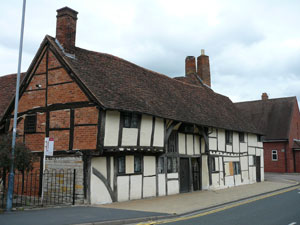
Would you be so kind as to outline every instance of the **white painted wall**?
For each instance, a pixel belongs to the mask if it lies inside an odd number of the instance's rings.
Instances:
[[[247,143],[242,143],[244,142],[240,143],[240,152],[242,153],[246,153],[248,151],[247,148]]]
[[[137,146],[138,133],[138,129],[136,128],[123,128],[122,135],[122,146]]]
[[[226,151],[229,152],[233,152],[233,148],[232,145],[228,145],[227,143],[226,147]]]
[[[254,147],[258,146],[257,139],[257,135],[249,133],[248,136],[248,145]]]
[[[108,191],[106,187],[101,180],[92,173],[91,176],[91,204],[101,204],[112,203],[112,200]]]
[[[158,195],[161,196],[165,196],[166,194],[166,183],[165,174],[158,174]]]
[[[198,155],[200,154],[200,137],[197,135],[194,136],[194,141],[195,147],[194,145],[195,150],[195,154]]]
[[[221,151],[225,151],[225,130],[223,129],[218,129],[218,150]]]
[[[185,143],[185,134],[181,133],[178,133],[178,143],[179,153],[182,154],[186,154],[185,149],[186,144]]]
[[[233,152],[238,153],[239,151],[239,134],[237,132],[233,132],[233,141],[232,145],[233,149]]]
[[[91,160],[91,166],[98,170],[106,179],[107,177],[107,170],[106,161],[106,157],[93,157]]]
[[[124,201],[128,201],[129,199],[129,176],[118,176],[117,179],[117,197],[119,202]]]
[[[152,123],[153,117],[151,116],[146,115],[142,115],[141,123],[140,136],[140,146],[150,146],[151,141],[152,127]]]
[[[119,129],[120,117],[120,112],[116,111],[106,111],[105,124],[104,147],[105,146],[117,146],[118,144]]]
[[[180,173],[168,173],[167,176],[168,179],[174,179],[178,178],[179,174]]]
[[[187,134],[187,153],[188,155],[192,155],[194,154],[194,150],[192,149],[194,149],[193,136],[192,134]]]
[[[202,189],[208,189],[209,185],[209,175],[208,168],[207,157],[208,159],[207,155],[203,155],[202,158]]]
[[[201,138],[201,153],[205,153],[205,142],[204,138]]]
[[[215,187],[219,187],[220,185],[219,177],[219,173],[213,173],[212,176],[212,186]]]
[[[209,149],[212,150],[217,150],[217,140],[218,139],[214,138],[209,137]]]
[[[144,176],[151,176],[156,174],[156,160],[155,156],[144,156]]]
[[[167,187],[168,195],[178,194],[179,192],[179,184],[178,180],[172,180],[167,182]]]
[[[153,146],[162,147],[164,146],[164,120],[160,118],[157,118],[156,116],[155,121],[155,125],[153,141]]]
[[[142,175],[131,175],[130,178],[130,200],[139,199],[143,198],[142,197]]]
[[[132,155],[126,155],[125,160],[125,168],[126,174],[130,174],[134,173],[134,156]]]
[[[156,196],[156,177],[144,177],[143,192],[143,197],[145,198],[149,197],[153,197]]]

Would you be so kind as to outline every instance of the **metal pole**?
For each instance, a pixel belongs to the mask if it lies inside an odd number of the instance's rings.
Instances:
[[[11,211],[12,207],[13,194],[14,188],[14,156],[16,139],[16,135],[17,117],[18,110],[19,92],[20,74],[22,57],[23,39],[24,28],[25,16],[25,12],[26,0],[23,0],[22,18],[21,31],[20,37],[19,52],[18,65],[18,69],[16,85],[15,105],[14,112],[13,134],[12,142],[12,146],[11,159],[12,159],[10,169],[9,181],[7,197],[7,204],[6,209],[7,211]]]

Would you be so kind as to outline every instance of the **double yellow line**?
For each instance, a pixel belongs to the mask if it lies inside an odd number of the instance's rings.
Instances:
[[[222,211],[239,206],[253,202],[267,198],[285,193],[296,189],[300,187],[299,186],[295,186],[295,187],[290,188],[280,191],[274,193],[268,194],[252,199],[244,201],[226,206],[209,211],[193,215],[189,216],[185,216],[167,220],[157,221],[150,222],[144,223],[140,223],[137,225],[149,225],[164,224],[174,222],[187,220],[196,218],[207,215]]]

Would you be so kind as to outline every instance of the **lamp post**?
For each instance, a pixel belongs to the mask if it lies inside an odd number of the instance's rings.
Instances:
[[[16,85],[15,104],[14,113],[13,132],[12,143],[11,162],[8,187],[7,200],[6,210],[11,212],[12,207],[12,203],[14,187],[14,158],[16,139],[16,135],[17,117],[18,111],[19,91],[20,76],[21,66],[22,57],[23,41],[24,26],[25,18],[25,14],[26,0],[23,0],[22,17],[21,29],[20,40],[19,49],[18,68]]]

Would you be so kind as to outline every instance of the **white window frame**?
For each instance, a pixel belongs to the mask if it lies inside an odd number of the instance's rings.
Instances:
[[[273,161],[278,161],[278,151],[276,150],[272,150],[271,154],[272,160]],[[276,155],[276,159],[273,158],[274,155]]]

